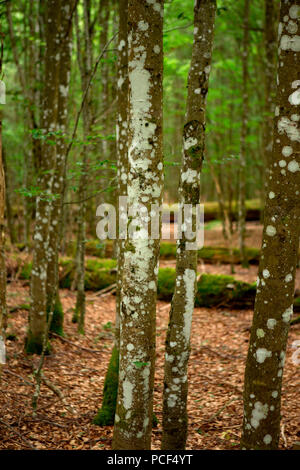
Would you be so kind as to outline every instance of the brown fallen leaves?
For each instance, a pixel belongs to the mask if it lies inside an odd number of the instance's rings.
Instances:
[[[52,338],[53,353],[46,358],[43,373],[62,393],[68,408],[46,385],[42,383],[36,418],[32,416],[31,402],[33,390],[32,362],[37,359],[24,356],[23,348],[28,312],[20,309],[9,315],[8,332],[18,335],[16,340],[7,341],[8,362],[3,368],[0,392],[0,449],[7,449],[97,449],[111,449],[112,427],[103,428],[90,424],[101,403],[101,397],[106,370],[113,342],[113,331],[115,300],[113,294],[99,299],[92,293],[87,293],[86,336],[78,335],[76,327],[71,321],[73,308],[75,304],[75,293],[63,289],[61,296],[65,313],[65,338],[69,341],[62,341],[56,337]],[[242,416],[242,394],[244,369],[252,312],[208,309],[196,309],[194,314],[189,375],[189,397],[188,404],[189,424],[188,449],[238,449]],[[291,344],[299,338],[300,324],[291,329],[284,378],[283,395],[281,448],[292,448],[294,443],[300,440],[299,393],[299,367],[291,362],[292,351]],[[157,355],[154,397],[154,410],[160,422],[157,428],[153,429],[152,449],[160,449],[161,433],[164,343],[169,311],[164,302],[158,302],[157,317]],[[8,304],[14,306],[28,302],[28,289],[18,281],[8,286]]]

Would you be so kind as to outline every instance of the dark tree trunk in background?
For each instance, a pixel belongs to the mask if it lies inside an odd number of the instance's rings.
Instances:
[[[249,45],[249,18],[250,0],[244,0],[244,7],[243,37],[242,58],[243,79],[242,92],[242,118],[241,129],[240,152],[239,186],[239,244],[241,257],[243,265],[247,265],[247,261],[245,249],[246,221],[246,172],[247,150],[247,142],[249,110],[248,83],[249,77],[248,65]]]
[[[77,219],[78,228],[77,237],[77,252],[76,256],[77,266],[76,270],[77,288],[77,294],[75,312],[73,317],[73,321],[78,323],[78,331],[84,335],[84,326],[86,305],[85,300],[85,289],[84,285],[85,271],[85,255],[86,227],[87,201],[86,203],[89,160],[88,156],[90,149],[86,144],[83,146],[82,157],[81,174],[79,184],[78,197],[80,201]],[[81,77],[81,86],[83,94],[85,92],[92,69],[92,40],[90,18],[89,0],[84,0],[84,20],[83,43],[84,47],[82,49],[78,19],[76,23],[77,35],[77,54]],[[89,89],[83,108],[83,133],[84,141],[86,142],[91,133],[92,125],[92,104],[91,89]]]
[[[119,229],[119,206],[118,197],[127,195],[127,172],[128,168],[127,155],[128,150],[127,141],[127,135],[128,121],[127,117],[128,105],[128,67],[127,44],[127,28],[128,6],[128,0],[119,0],[119,24],[118,47],[117,91],[117,108],[118,110],[116,127],[117,131],[117,179],[117,196],[116,200],[117,208],[117,266],[116,297],[116,307],[115,340],[114,345],[104,384],[102,406],[94,420],[94,423],[100,425],[112,425],[114,422],[117,398],[119,366],[120,317],[121,294],[124,259],[124,252],[125,240],[118,237]]]
[[[263,138],[263,146],[264,154],[263,161],[265,168],[263,180],[263,195],[267,187],[268,176],[268,167],[270,167],[272,160],[273,132],[273,120],[275,104],[276,76],[277,37],[277,30],[278,8],[277,2],[273,0],[265,0],[265,32],[264,36],[266,56],[265,65],[265,92]]]
[[[59,52],[60,56],[59,77],[58,106],[57,126],[58,136],[56,148],[56,166],[54,175],[53,192],[59,197],[52,202],[49,232],[48,263],[47,276],[47,309],[48,315],[51,310],[53,315],[51,320],[50,330],[61,335],[63,334],[63,321],[64,317],[58,289],[58,262],[60,239],[60,235],[59,226],[61,222],[64,183],[67,145],[66,137],[68,118],[68,109],[69,87],[71,68],[72,36],[72,16],[77,0],[65,0],[60,33],[60,43]]]
[[[6,274],[5,251],[5,222],[4,218],[5,212],[5,176],[2,157],[2,108],[1,110],[2,103],[1,99],[0,110],[0,379],[1,377],[1,364],[5,362],[5,339],[6,317],[6,281],[7,283]],[[1,46],[0,56],[0,78],[2,75],[2,48]],[[2,45],[2,39],[0,36],[1,45]],[[0,28],[0,34],[1,32],[1,26]]]

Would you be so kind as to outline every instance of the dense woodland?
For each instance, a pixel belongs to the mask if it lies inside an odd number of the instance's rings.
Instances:
[[[300,448],[299,380],[300,352],[300,280],[299,257],[300,215],[300,133],[299,126],[300,80],[300,0],[0,0],[0,449],[185,450],[224,449],[267,450]],[[197,246],[198,204],[204,204],[204,246]],[[156,219],[157,236],[149,235]],[[113,229],[108,215],[117,215]],[[99,232],[106,226],[106,240]]]

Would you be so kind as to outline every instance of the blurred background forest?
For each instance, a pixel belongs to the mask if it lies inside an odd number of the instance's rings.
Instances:
[[[34,156],[32,152],[32,139],[39,140],[41,90],[43,86],[43,57],[45,44],[41,16],[38,10],[42,3],[33,1],[23,2],[11,2],[11,30],[5,14],[1,15],[2,29],[5,40],[4,55],[5,71],[4,80],[10,84],[7,90],[7,104],[3,111],[3,144],[7,173],[7,207],[11,235],[14,241],[29,243],[29,220],[33,221],[34,198],[38,193]],[[207,106],[206,154],[202,174],[201,201],[226,201],[231,211],[235,211],[238,198],[241,136],[243,117],[243,2],[220,0],[218,4],[211,75]],[[80,122],[68,161],[67,181],[68,185],[66,201],[76,201],[82,171],[88,171],[87,229],[90,236],[95,236],[95,214],[98,203],[112,199],[115,187],[116,153],[115,141],[117,38],[101,60],[92,85],[92,96],[89,105],[92,111],[92,122],[89,135],[84,139]],[[165,180],[164,201],[168,203],[177,202],[179,167],[181,156],[181,130],[184,122],[187,76],[191,54],[193,31],[193,10],[190,0],[175,0],[165,3],[164,38],[164,142]],[[266,105],[267,95],[274,99],[274,90],[267,75],[266,56],[267,50],[266,43],[264,8],[260,0],[254,0],[251,4],[249,27],[249,44],[247,85],[249,98],[247,115],[246,190],[247,205],[255,210],[263,208],[265,154],[264,150]],[[117,3],[113,0],[103,0],[100,8],[97,2],[91,2],[89,13],[90,34],[93,62],[108,40],[117,32]],[[79,61],[85,52],[82,12],[80,4],[77,25],[74,30],[70,88],[68,103],[68,135],[69,141],[83,96]],[[77,208],[76,204],[65,204],[64,209],[64,238],[72,237]],[[89,169],[83,169],[82,146],[87,148],[89,159]],[[212,205],[212,209],[215,213],[218,205]],[[277,26],[274,22],[271,29],[276,30]]]

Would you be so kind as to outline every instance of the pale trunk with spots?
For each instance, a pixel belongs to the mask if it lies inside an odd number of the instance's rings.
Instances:
[[[248,67],[249,43],[249,18],[250,0],[244,0],[244,7],[243,37],[242,58],[243,83],[242,88],[242,116],[240,150],[239,186],[239,211],[238,215],[239,229],[239,245],[242,264],[247,265],[247,259],[245,249],[246,221],[246,163],[247,145],[246,141],[248,133],[248,115],[249,111],[248,98],[248,74],[249,76]]]
[[[197,269],[197,250],[188,249],[187,242],[196,242],[196,222],[194,214],[192,220],[194,235],[194,239],[188,239],[183,231],[183,237],[177,241],[176,268],[176,282],[175,291],[172,299],[169,323],[166,341],[163,406],[163,423],[162,450],[184,449],[186,444],[188,419],[187,414],[187,400],[188,386],[187,373],[190,350],[190,336],[196,289]],[[188,81],[188,88],[187,109],[183,133],[182,164],[179,187],[180,207],[183,208],[184,204],[190,204],[195,210],[200,201],[200,175],[204,156],[205,138],[205,124],[206,100],[211,64],[211,60],[216,7],[216,2],[209,0],[196,0],[194,10],[194,38],[191,63]]]
[[[127,134],[128,122],[127,118],[128,106],[128,69],[127,36],[128,0],[120,0],[119,5],[118,65],[117,74],[117,110],[118,108],[116,128],[117,143],[117,196],[116,200],[117,206],[117,269],[116,292],[116,306],[115,339],[114,346],[105,379],[103,394],[102,406],[94,420],[94,424],[105,425],[109,425],[114,423],[118,385],[119,359],[120,323],[120,315],[121,295],[124,255],[125,240],[119,237],[119,197],[123,197],[127,195],[127,173],[128,169],[127,154],[128,150],[127,141]]]
[[[53,177],[56,161],[56,146],[47,142],[56,138],[51,134],[57,130],[57,117],[58,103],[59,57],[57,53],[57,41],[59,41],[60,16],[61,10],[56,0],[48,0],[46,8],[46,30],[45,73],[42,126],[44,132],[47,136],[43,142],[40,168],[38,176],[38,186],[43,193],[36,199],[36,220],[33,241],[33,262],[31,276],[31,305],[29,317],[29,328],[26,340],[26,349],[28,353],[41,353],[43,348],[43,341],[46,328],[46,322],[47,316],[46,312],[48,253],[51,206],[49,198],[52,193]]]
[[[300,230],[300,201],[299,197],[300,183],[300,137],[299,122],[300,82],[299,78],[300,46],[297,30],[299,27],[300,1],[281,1],[279,35],[278,80],[274,126],[272,159],[269,176],[266,198],[263,238],[253,321],[245,373],[243,433],[240,446],[245,449],[277,449],[280,435],[280,416],[282,380],[288,334],[293,308],[296,269]]]
[[[129,88],[128,123],[128,172],[127,187],[129,218],[128,231],[137,225],[140,229],[138,238],[129,237],[125,242],[123,276],[120,312],[120,359],[118,395],[114,429],[113,449],[150,449],[152,424],[154,371],[155,359],[155,328],[157,283],[159,252],[159,238],[146,238],[148,232],[145,226],[148,222],[148,217],[144,212],[135,210],[138,204],[144,204],[150,216],[151,205],[155,204],[160,208],[163,182],[162,143],[162,97],[163,51],[162,37],[163,29],[163,0],[158,0],[152,3],[129,0],[128,5],[128,66]],[[161,224],[159,216],[159,234]]]
[[[68,0],[64,2],[63,8],[62,23],[60,33],[60,57],[58,107],[57,126],[57,130],[59,134],[56,149],[56,166],[54,175],[53,192],[59,197],[52,203],[49,232],[48,264],[47,275],[47,309],[48,313],[52,310],[53,315],[50,327],[50,330],[61,335],[63,334],[63,311],[59,296],[58,283],[58,262],[60,238],[59,225],[61,223],[62,205],[62,197],[64,185],[66,149],[67,148],[66,139],[67,122],[68,100],[68,96],[70,76],[72,41],[72,21],[71,19],[74,8],[74,0]]]

